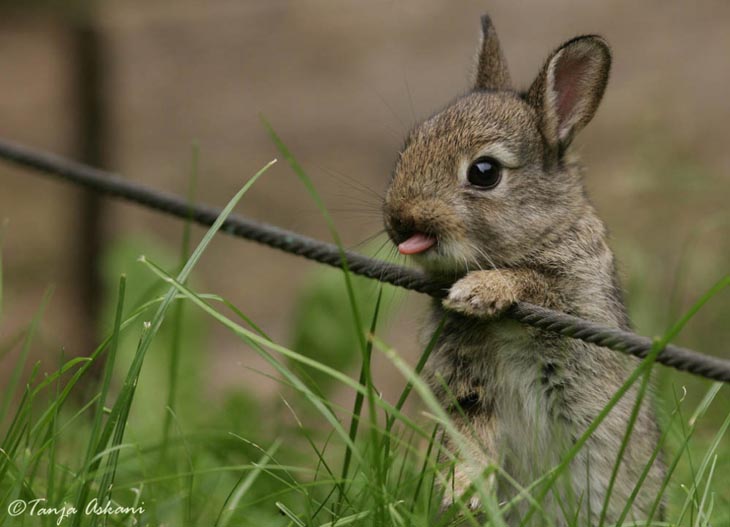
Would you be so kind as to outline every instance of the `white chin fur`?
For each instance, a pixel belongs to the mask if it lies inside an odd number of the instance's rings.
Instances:
[[[426,271],[438,273],[461,274],[476,268],[473,255],[464,247],[452,241],[440,241],[437,247],[431,249],[422,254],[414,255],[414,261]]]

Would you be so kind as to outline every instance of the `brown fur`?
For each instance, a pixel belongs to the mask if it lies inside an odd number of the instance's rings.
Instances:
[[[396,244],[418,231],[435,237],[438,245],[415,258],[430,274],[457,279],[443,304],[433,304],[427,336],[444,316],[448,319],[427,367],[426,377],[444,406],[450,409],[457,427],[470,438],[468,457],[446,436],[446,447],[471,461],[458,464],[446,495],[447,503],[459,496],[489,464],[498,464],[521,486],[527,486],[551,468],[588,426],[638,363],[633,359],[599,347],[536,330],[496,316],[516,300],[531,302],[615,327],[627,328],[628,323],[604,226],[586,196],[580,169],[567,150],[575,134],[591,120],[605,89],[610,65],[610,51],[602,38],[591,36],[571,40],[552,53],[527,93],[514,92],[494,29],[485,18],[475,88],[414,129],[398,159],[384,204],[385,227]],[[559,500],[578,511],[584,525],[596,523],[636,394],[634,388],[620,401],[572,463],[570,473],[543,505],[560,526],[566,522]],[[650,406],[644,403],[620,468],[606,517],[608,523],[616,521],[657,442],[657,426]],[[487,153],[505,166],[501,182],[492,190],[477,189],[466,181],[465,172],[472,160]],[[627,519],[643,520],[658,491],[665,468],[656,460]],[[510,499],[517,491],[504,478],[495,482],[500,500]],[[511,513],[513,522],[525,509]]]

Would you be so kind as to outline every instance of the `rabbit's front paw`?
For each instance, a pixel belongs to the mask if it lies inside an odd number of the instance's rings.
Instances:
[[[471,272],[453,284],[446,299],[442,303],[447,309],[456,311],[462,314],[475,317],[490,318],[499,315],[516,302],[516,297],[514,293],[514,287],[507,275],[496,270]]]

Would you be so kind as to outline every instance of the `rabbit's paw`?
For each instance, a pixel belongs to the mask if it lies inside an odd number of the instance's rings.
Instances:
[[[455,506],[456,502],[452,495],[446,495],[442,500],[440,509],[443,514],[451,508]],[[467,508],[471,511],[479,511],[482,507],[481,500],[477,497],[472,497],[467,500],[465,504]]]
[[[508,275],[496,270],[488,270],[471,272],[453,284],[447,297],[443,302],[444,307],[468,316],[491,318],[499,315],[516,302],[515,288]]]
[[[440,511],[444,513],[453,507],[458,507],[459,511],[465,506],[469,511],[478,512],[482,510],[482,501],[471,486],[474,482],[473,478],[479,479],[481,487],[492,495],[497,484],[494,472],[483,480],[481,475],[474,475],[483,472],[486,467],[481,466],[470,469],[460,464],[457,464],[445,488],[441,503]],[[465,495],[466,492],[470,492],[470,495]]]

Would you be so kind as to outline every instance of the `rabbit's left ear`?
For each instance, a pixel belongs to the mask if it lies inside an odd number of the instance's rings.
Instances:
[[[511,80],[506,61],[504,56],[494,27],[489,16],[485,14],[481,18],[482,31],[480,48],[479,49],[477,71],[475,83],[475,89],[480,90],[507,90],[511,89]]]
[[[540,118],[543,135],[550,144],[562,151],[569,145],[576,133],[580,130],[592,119],[603,96],[608,80],[611,62],[610,50],[606,42],[599,36],[584,36],[573,39],[562,45],[549,57],[542,70],[527,93],[527,100],[536,110]]]

